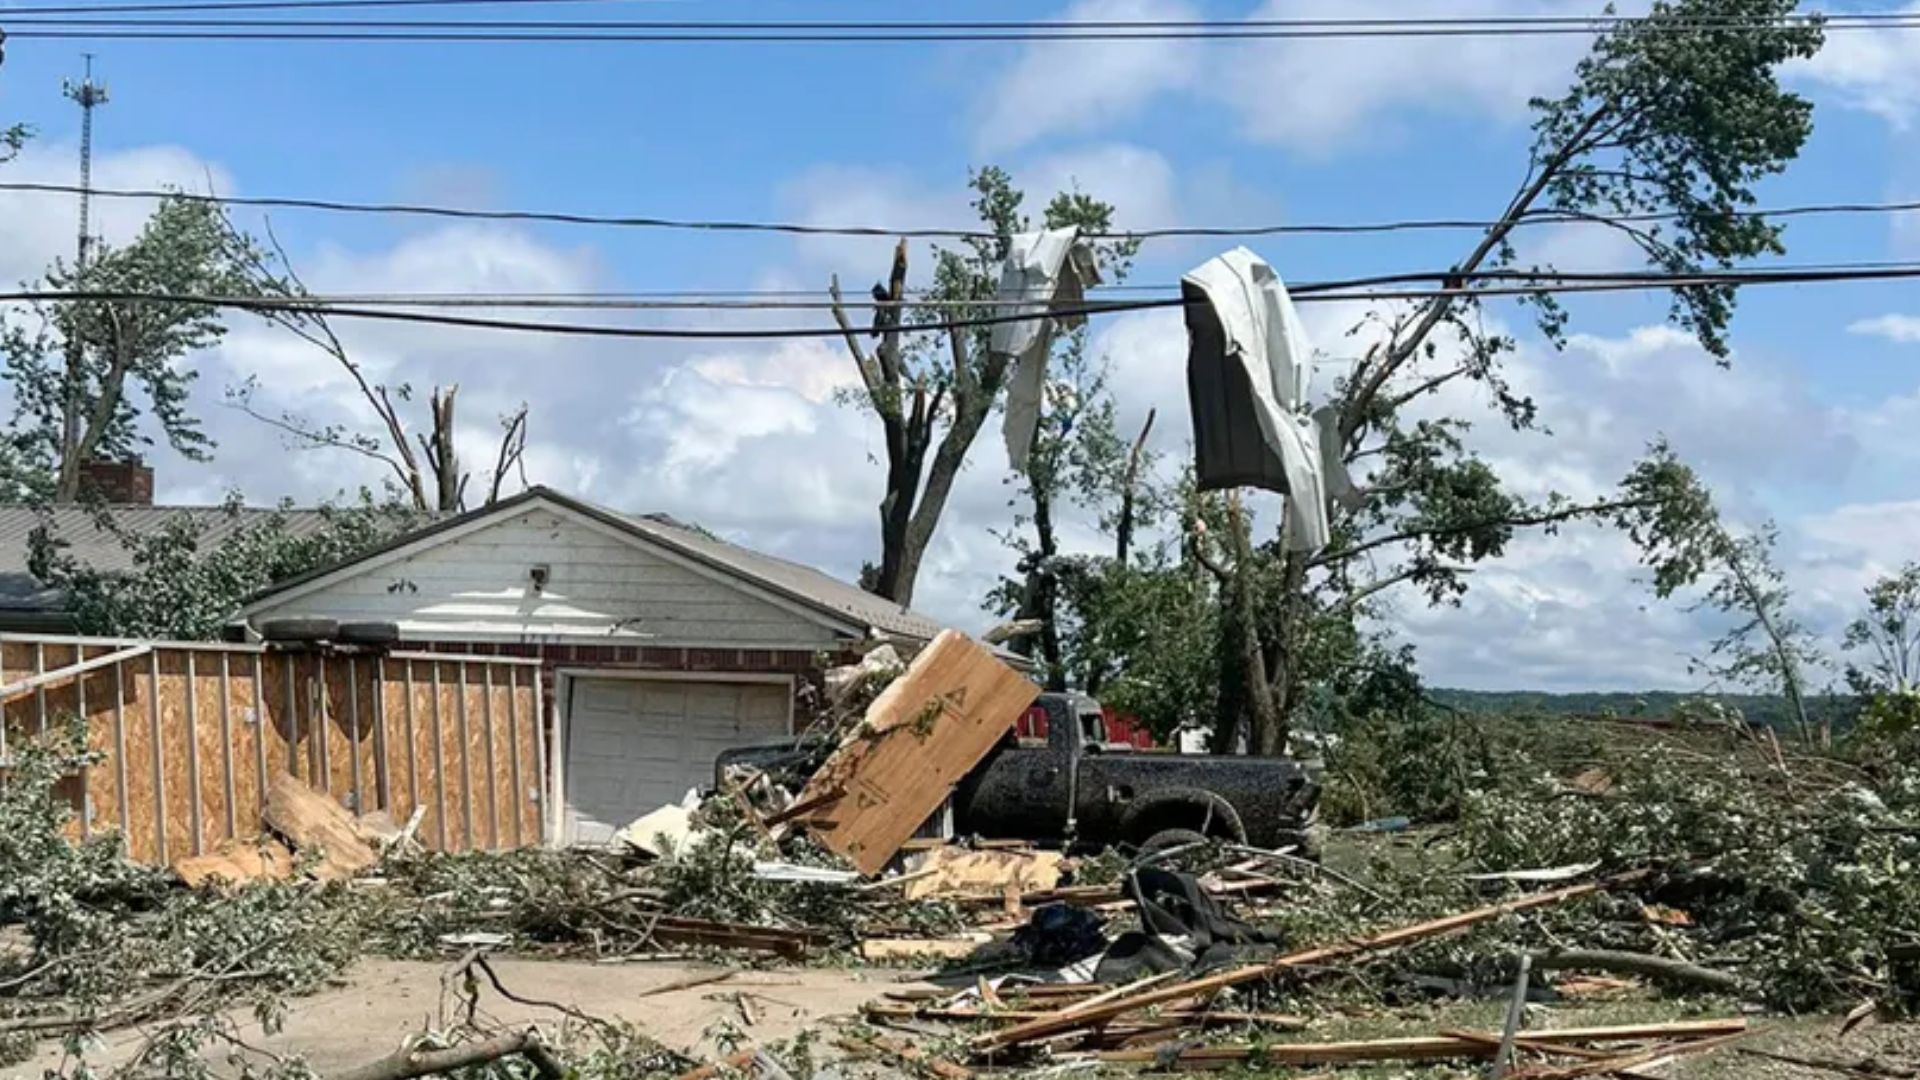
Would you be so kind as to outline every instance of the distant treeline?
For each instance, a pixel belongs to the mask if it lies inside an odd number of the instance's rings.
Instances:
[[[1438,703],[1471,712],[1516,715],[1556,715],[1664,719],[1701,714],[1701,706],[1712,701],[1736,710],[1750,722],[1763,723],[1781,729],[1791,729],[1795,722],[1787,699],[1777,695],[1687,693],[1671,691],[1554,693],[1539,691],[1480,691],[1453,689],[1432,689],[1428,695]],[[1808,700],[1810,719],[1816,724],[1827,718],[1837,731],[1847,729],[1859,707],[1854,696],[1820,694]]]

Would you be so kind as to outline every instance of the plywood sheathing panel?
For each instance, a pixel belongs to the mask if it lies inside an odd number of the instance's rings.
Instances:
[[[321,657],[319,666],[324,673],[321,717],[318,721],[316,731],[320,738],[323,763],[321,775],[324,779],[324,792],[351,806],[350,796],[353,790],[354,768],[353,745],[348,733],[348,664],[345,659]]]
[[[377,752],[380,740],[376,735],[379,724],[376,660],[372,657],[359,657],[352,662],[351,671],[352,676],[347,729],[356,762],[355,782],[356,798],[354,805],[358,814],[386,808],[380,796],[379,778],[382,768]]]
[[[150,654],[121,665],[124,695],[122,710],[126,775],[126,837],[130,858],[153,865],[164,860],[161,839],[164,817],[159,798],[160,769],[157,765],[157,688],[154,675],[159,659],[157,654]]]
[[[493,846],[497,849],[516,847],[521,843],[514,802],[513,757],[513,732],[509,710],[510,689],[503,684],[506,671],[496,671],[491,665],[481,664],[479,668],[486,705],[485,710],[489,766],[488,789],[489,816],[493,824]]]
[[[231,838],[228,828],[227,763],[231,748],[222,729],[219,669],[220,653],[184,650],[190,663],[192,704],[190,711],[194,730],[193,763],[198,799],[197,844],[193,849],[195,855],[211,851],[223,840]]]
[[[258,685],[255,676],[256,656],[222,653],[222,694],[226,729],[229,733],[229,755],[231,782],[228,791],[232,799],[233,839],[243,839],[255,833],[264,801],[264,786],[261,774],[262,740],[265,723],[256,705]]]
[[[154,655],[158,670],[157,700],[159,716],[158,735],[159,783],[162,790],[160,818],[164,827],[165,847],[163,858],[168,859],[199,853],[194,846],[197,784],[194,769],[197,746],[192,743],[193,729],[187,713],[187,653],[176,650],[157,650]]]
[[[536,685],[540,676],[539,669],[525,670],[508,668],[515,683],[512,694],[520,771],[515,793],[524,844],[533,846],[542,840],[542,806],[535,794],[544,784],[542,729]]]
[[[487,786],[491,773],[487,752],[483,716],[484,696],[479,670],[464,661],[458,664],[459,706],[459,723],[464,741],[462,811],[465,816],[470,848],[492,848],[495,842],[488,818]]]
[[[381,740],[379,749],[383,754],[388,811],[396,821],[405,822],[418,804],[412,765],[416,751],[409,726],[411,702],[404,674],[410,665],[409,661],[383,661],[379,663]]]
[[[461,695],[459,683],[460,665],[452,662],[436,662],[432,665],[436,678],[435,693],[438,711],[440,762],[444,800],[442,810],[446,828],[445,851],[468,851],[473,845],[468,825],[465,745],[460,705]]]
[[[432,666],[408,660],[402,676],[411,708],[407,716],[412,749],[409,771],[419,805],[427,807],[417,836],[424,845],[446,850],[440,760],[440,741],[437,733],[436,698],[432,683]]]
[[[808,825],[825,846],[853,862],[864,874],[877,874],[950,793],[954,785],[1010,730],[1020,713],[1037,698],[1040,688],[961,633],[949,630],[938,635],[868,709],[860,734],[836,750],[801,795],[802,801],[839,792],[842,796],[807,817]]]
[[[50,731],[55,738],[64,738],[65,725],[80,715],[80,694],[77,680],[38,691],[32,700],[35,716],[35,731]],[[74,839],[83,834],[82,822],[85,814],[86,777],[76,771],[62,777],[56,784],[56,795],[67,803],[73,815],[66,832]],[[81,657],[78,645],[47,644],[40,647],[35,662],[37,671],[51,671],[78,663]]]
[[[269,653],[258,658],[261,672],[261,698],[265,716],[258,731],[263,741],[267,775],[264,779],[268,785],[274,775],[296,775],[295,720],[297,713],[297,700],[290,700],[290,691],[295,693],[292,658],[282,654]]]

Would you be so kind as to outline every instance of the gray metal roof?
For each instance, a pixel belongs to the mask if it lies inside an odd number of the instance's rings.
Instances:
[[[0,505],[0,574],[27,574],[30,533],[45,520],[76,560],[106,573],[133,569],[128,553],[118,537],[99,527],[94,510],[78,505],[56,507],[46,512],[45,519],[37,508],[18,505]],[[215,545],[246,526],[279,513],[286,529],[291,535],[307,535],[320,531],[324,520],[320,511],[303,509],[230,508],[223,506],[113,506],[108,509],[116,525],[132,534],[146,534],[171,520],[185,515],[201,528],[202,539]]]

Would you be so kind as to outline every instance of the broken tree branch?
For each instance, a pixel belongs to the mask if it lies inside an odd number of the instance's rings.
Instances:
[[[441,1049],[408,1049],[337,1075],[333,1080],[409,1080],[484,1064],[514,1055],[524,1056],[544,1080],[565,1080],[569,1071],[555,1059],[542,1043],[537,1031],[531,1029]]]

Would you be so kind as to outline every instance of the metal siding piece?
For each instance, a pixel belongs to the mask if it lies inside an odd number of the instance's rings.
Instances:
[[[438,812],[436,816],[441,850],[448,851],[446,780],[444,745],[444,733],[441,703],[441,684],[440,665],[437,661],[431,663],[432,672],[433,702],[432,716],[433,720],[436,794]]]
[[[125,719],[124,701],[125,697],[124,663],[114,665],[115,691],[113,715],[115,750],[115,767],[118,792],[118,803],[121,834],[131,846],[130,826],[128,806],[129,790],[126,758]]]
[[[190,819],[193,835],[192,851],[195,856],[203,854],[202,829],[201,769],[199,759],[194,651],[189,649],[184,651],[186,692],[185,697],[187,769],[190,786]]]
[[[163,737],[160,704],[159,655],[157,651],[149,653],[150,693],[149,697],[152,743],[152,765],[154,777],[154,801],[156,838],[158,862],[164,864],[169,863],[165,822],[165,782]]]
[[[220,656],[220,718],[223,744],[222,748],[223,766],[225,776],[227,833],[228,839],[239,837],[236,803],[236,789],[233,756],[233,735],[231,723],[231,683],[229,654],[222,652]]]

